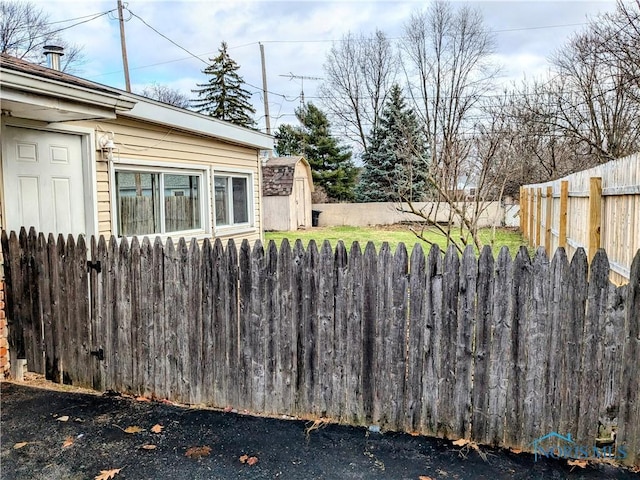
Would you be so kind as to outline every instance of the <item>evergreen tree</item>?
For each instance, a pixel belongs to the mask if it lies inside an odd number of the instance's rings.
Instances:
[[[334,200],[343,201],[353,200],[353,193],[357,171],[352,161],[350,149],[339,144],[338,140],[330,134],[330,124],[325,114],[311,103],[296,110],[296,115],[302,126],[300,130],[304,156],[310,164],[314,183],[324,188],[329,197]]]
[[[303,134],[301,129],[288,124],[281,124],[275,132],[275,138],[276,142],[275,151],[278,156],[290,156],[303,155]]]
[[[253,117],[255,110],[250,102],[251,93],[243,88],[244,80],[238,73],[240,66],[228,55],[226,42],[222,42],[218,56],[209,60],[213,62],[202,71],[210,77],[209,82],[196,85],[201,88],[191,91],[198,94],[198,99],[192,101],[193,108],[200,113],[205,113],[218,119],[227,121],[244,127],[255,128],[255,121]]]
[[[356,201],[361,202],[424,201],[429,191],[427,149],[425,137],[415,114],[406,104],[401,87],[394,85],[381,116],[379,125],[370,133],[370,146],[362,156],[363,166],[362,174],[355,191]]]

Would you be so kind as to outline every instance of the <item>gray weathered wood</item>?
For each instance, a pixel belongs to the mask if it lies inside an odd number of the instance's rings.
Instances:
[[[332,410],[333,402],[332,379],[335,366],[333,357],[335,348],[334,337],[334,304],[335,300],[334,289],[334,276],[335,272],[334,265],[334,254],[329,241],[325,240],[320,251],[320,261],[318,269],[318,286],[317,337],[318,367],[316,407],[316,413],[321,416],[335,414]]]
[[[349,299],[348,286],[348,254],[343,242],[339,241],[335,248],[334,263],[334,324],[333,355],[334,365],[331,383],[332,396],[331,409],[331,416],[342,421],[347,414],[346,406],[347,396],[347,378],[346,374],[348,361],[348,303]]]
[[[351,247],[347,265],[348,273],[346,287],[347,302],[346,337],[345,384],[346,391],[345,410],[341,419],[346,423],[359,425],[364,424],[366,420],[363,405],[363,328],[364,290],[363,255],[358,243],[354,242]]]
[[[226,279],[225,283],[226,291],[226,310],[225,315],[227,327],[226,327],[228,339],[226,344],[227,352],[227,404],[237,406],[239,402],[239,383],[238,379],[239,359],[239,342],[238,335],[239,329],[238,320],[238,257],[236,247],[233,239],[228,239],[226,250]]]
[[[363,296],[362,339],[362,383],[364,419],[366,423],[371,423],[374,417],[375,389],[376,322],[378,317],[377,310],[378,281],[377,276],[377,257],[374,244],[368,241],[364,252],[363,263],[363,281],[364,285]]]

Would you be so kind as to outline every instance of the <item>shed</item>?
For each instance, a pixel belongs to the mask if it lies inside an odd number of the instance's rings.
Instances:
[[[308,161],[301,156],[293,156],[289,157],[277,157],[269,158],[262,166],[263,187],[262,191],[263,203],[263,224],[265,230],[273,230],[290,231],[312,226],[312,211],[311,194],[314,190],[311,169]]]

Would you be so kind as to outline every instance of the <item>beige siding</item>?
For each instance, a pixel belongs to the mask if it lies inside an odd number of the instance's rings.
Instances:
[[[253,174],[254,208],[253,216],[255,229],[249,232],[233,233],[219,237],[225,240],[233,237],[238,246],[245,237],[252,243],[261,237],[260,219],[261,215],[259,164],[258,151],[252,148],[232,144],[201,136],[195,135],[165,127],[124,118],[113,121],[101,121],[99,123],[79,122],[76,124],[95,129],[97,139],[103,136],[112,134],[117,148],[113,153],[115,160],[141,160],[145,162],[170,162],[184,165],[207,166],[216,171],[227,169],[242,170]],[[107,236],[112,234],[110,174],[107,163],[101,150],[96,152],[96,171],[99,233]],[[211,215],[210,224],[213,225],[213,194],[210,206]]]

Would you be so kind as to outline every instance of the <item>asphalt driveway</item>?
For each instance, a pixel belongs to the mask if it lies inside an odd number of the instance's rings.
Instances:
[[[456,447],[448,441],[393,433],[371,433],[367,429],[242,415],[236,413],[194,409],[157,402],[140,401],[129,397],[60,391],[3,381],[1,388],[0,458],[2,479],[67,480],[100,478],[120,480],[133,479],[434,479],[639,479],[640,475],[606,465],[591,466],[585,469],[568,466],[565,461],[544,460],[535,462],[533,456],[483,448],[482,455],[472,449]]]

